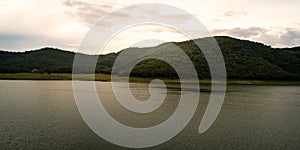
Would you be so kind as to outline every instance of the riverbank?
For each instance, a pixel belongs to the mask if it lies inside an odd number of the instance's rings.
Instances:
[[[0,79],[3,80],[72,80],[72,74],[45,74],[25,73],[18,73],[14,74],[0,74]],[[229,79],[231,80],[227,80],[227,84],[232,85],[295,85],[300,86],[300,81],[282,81],[252,80],[233,80]],[[111,75],[105,74],[97,74],[93,75],[87,74],[84,74],[80,75],[76,75],[76,79],[81,80],[93,80],[107,82],[111,81]],[[154,79],[152,78],[131,77],[130,76],[130,81],[133,82],[143,82],[145,83],[150,82]],[[180,80],[176,79],[171,79],[163,78],[162,80],[166,83],[175,84],[180,83]],[[209,80],[199,80],[200,85],[201,84],[209,84],[212,82]],[[120,78],[122,77],[117,77]]]

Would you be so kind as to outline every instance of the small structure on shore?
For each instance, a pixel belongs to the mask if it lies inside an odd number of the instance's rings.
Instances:
[[[39,71],[39,70],[35,68],[33,69],[32,69],[31,73],[38,73]]]

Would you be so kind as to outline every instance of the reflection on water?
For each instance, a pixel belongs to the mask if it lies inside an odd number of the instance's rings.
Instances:
[[[216,121],[210,129],[203,134],[198,134],[198,128],[209,98],[209,87],[203,86],[197,111],[192,120],[184,130],[177,136],[168,142],[149,149],[264,149],[300,149],[300,87],[296,86],[263,86],[229,85],[228,90],[223,107]],[[94,134],[87,126],[82,119],[76,107],[72,91],[71,81],[0,81],[0,149],[125,149],[109,143]],[[117,102],[109,89],[111,83],[97,82],[97,90],[99,95],[111,116],[120,122],[129,126],[138,127],[149,127],[160,123],[167,119],[174,111],[178,104],[180,93],[180,88],[176,85],[169,85],[168,94],[163,104],[156,111],[142,115],[128,111],[122,107]],[[149,98],[148,84],[135,83],[131,85],[131,92],[136,98],[142,101]],[[194,92],[198,92],[191,89],[185,89]]]

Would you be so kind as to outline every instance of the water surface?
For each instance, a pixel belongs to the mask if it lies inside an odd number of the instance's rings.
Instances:
[[[210,129],[203,134],[198,134],[198,128],[209,98],[209,92],[205,89],[200,95],[200,100],[198,108],[193,118],[186,128],[177,136],[168,142],[149,149],[300,149],[300,86],[262,86],[240,85],[230,85],[221,111],[216,121]],[[114,145],[102,139],[90,130],[81,117],[78,111],[74,100],[71,81],[20,81],[0,80],[0,149],[126,149]],[[154,112],[142,115],[127,111],[123,108],[113,99],[113,95],[109,89],[111,83],[97,82],[97,90],[111,116],[120,122],[129,126],[138,127],[147,127],[156,125],[167,119],[174,111],[178,103],[180,92],[177,85],[169,85],[168,94],[165,101],[159,109]],[[131,85],[131,90],[135,97],[141,100],[145,100],[149,99],[148,85],[143,83],[135,83]],[[204,89],[209,88],[204,86]]]

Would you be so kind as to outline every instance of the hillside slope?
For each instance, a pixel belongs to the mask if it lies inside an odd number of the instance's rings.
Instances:
[[[221,36],[215,38],[219,44],[224,57],[227,73],[229,79],[249,79],[272,80],[300,80],[300,54],[299,47],[292,48],[276,49],[270,47],[263,44],[244,40],[235,39],[230,37]],[[4,52],[0,50],[0,73],[17,73],[30,72],[35,68],[41,72],[56,73],[71,73],[75,53],[51,48],[43,48],[43,49],[21,53]],[[183,41],[185,42],[169,43],[165,43],[155,47],[147,48],[129,48],[122,51],[135,51],[141,55],[139,56],[154,55],[158,55],[169,52],[170,57],[170,61],[183,61],[178,59],[178,54],[170,52],[174,48],[174,44],[181,48],[191,59],[198,73],[199,78],[210,78],[209,68],[203,54],[193,41]],[[156,59],[149,59],[138,63],[132,71],[130,75],[144,77],[161,77],[176,78],[177,75],[174,69],[168,64]],[[93,58],[98,57],[98,60],[96,68],[96,73],[110,73],[115,60],[121,52],[97,56],[80,54],[88,58]],[[125,64],[129,64],[132,62],[124,60],[124,62],[121,66],[117,66],[117,74],[122,75],[122,72],[127,69]],[[195,39],[195,41],[207,47],[211,47],[210,43],[208,42],[209,38]],[[93,66],[85,62],[86,68]],[[184,67],[180,69],[186,69],[186,73],[189,69]],[[83,71],[82,73],[92,73]]]

